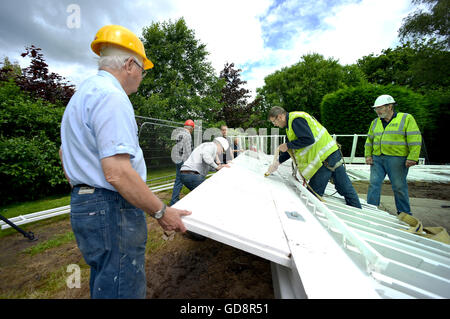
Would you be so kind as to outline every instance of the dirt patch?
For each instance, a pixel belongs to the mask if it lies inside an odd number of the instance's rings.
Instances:
[[[44,242],[58,234],[62,234],[71,231],[69,218],[67,218],[53,223],[49,220],[26,226],[27,231],[32,230],[39,239],[36,241],[30,241],[17,232],[13,234],[5,237],[0,240],[0,298],[83,298],[81,291],[88,292],[88,289],[65,289],[65,293],[61,296],[60,291],[65,285],[65,279],[70,274],[66,272],[67,265],[74,264],[84,264],[81,254],[75,242],[67,243],[55,248],[33,255],[26,252],[27,249]],[[59,281],[57,277],[61,277]]]
[[[194,241],[181,234],[176,234],[174,239],[165,243],[163,247],[148,255],[147,264],[147,298],[250,298],[274,298],[269,261],[263,259],[242,251],[209,239],[202,241]],[[153,220],[149,223],[152,228],[158,227]]]
[[[450,200],[450,184],[440,183],[411,182],[409,182],[408,185],[409,198],[424,198],[444,200]],[[360,181],[358,182],[354,182],[352,183],[354,187],[358,194],[367,194],[369,183]],[[385,182],[382,186],[382,190],[381,195],[393,196],[392,186],[389,182]]]

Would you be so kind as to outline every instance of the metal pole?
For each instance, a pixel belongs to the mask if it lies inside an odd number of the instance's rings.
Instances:
[[[353,142],[352,146],[350,163],[354,163],[353,162],[355,156],[357,143],[358,139],[358,135],[356,134],[354,134]]]
[[[0,214],[0,219],[2,219],[2,220],[13,228],[20,233],[25,237],[32,241],[38,240],[36,239],[38,238],[34,236],[33,232],[26,232],[19,227]]]

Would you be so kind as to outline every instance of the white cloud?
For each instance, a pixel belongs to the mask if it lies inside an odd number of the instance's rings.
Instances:
[[[209,54],[208,58],[218,75],[226,62],[235,63],[236,68],[243,68],[242,79],[248,82],[247,88],[255,95],[257,87],[263,86],[265,77],[275,71],[298,62],[302,55],[313,52],[338,59],[341,64],[355,63],[358,58],[394,46],[397,40],[397,32],[404,18],[412,9],[409,0],[340,0],[340,2],[300,0],[277,1],[271,0],[197,0],[135,1],[132,6],[115,0],[100,0],[95,2],[80,0],[82,29],[69,30],[65,27],[67,15],[66,8],[73,1],[69,0],[50,1],[39,4],[26,0],[27,5],[14,2],[0,2],[0,57],[7,56],[24,66],[24,60],[19,56],[25,45],[35,44],[42,48],[50,68],[77,84],[97,69],[88,45],[96,32],[103,24],[122,24],[140,35],[143,27],[149,26],[153,22],[175,20],[184,17],[189,28],[195,31],[196,38],[206,45]]]
[[[301,56],[310,53],[318,53],[323,55],[327,58],[332,57],[339,60],[341,64],[355,64],[359,58],[372,53],[379,54],[384,49],[395,46],[397,42],[397,32],[401,25],[403,19],[412,10],[409,0],[364,0],[358,3],[347,3],[327,9],[325,2],[314,2],[314,6],[308,4],[308,10],[304,7],[295,8],[290,1],[289,6],[291,11],[299,10],[300,14],[312,13],[316,16],[321,17],[320,24],[313,28],[300,20],[296,22],[296,16],[291,14],[293,21],[286,21],[286,17],[291,15],[285,10],[287,5],[272,12],[269,19],[264,22],[268,24],[274,24],[278,21],[283,21],[284,23],[277,32],[295,31],[288,41],[289,45],[278,49],[264,48],[263,53],[259,52],[261,61],[260,66],[256,66],[246,73],[250,90],[263,85],[263,78],[278,69],[291,65],[300,61]],[[274,61],[278,62],[275,67],[266,67]]]
[[[335,8],[330,16],[325,18],[323,22],[328,27],[326,31],[312,32],[308,34],[308,40],[304,42],[305,46],[308,50],[316,51],[326,56],[333,57],[339,59],[341,64],[349,64],[354,63],[360,58],[371,53],[380,53],[382,49],[390,48],[397,40],[397,32],[401,25],[401,17],[407,15],[409,4],[409,0],[379,0],[375,1],[371,0],[365,0],[357,4],[351,4],[344,6]],[[297,49],[301,49],[303,43],[299,42]]]
[[[218,1],[203,0],[201,1],[186,1],[182,0],[176,3],[176,15],[180,17],[184,17],[189,28],[195,30],[196,36],[202,43],[206,44],[212,66],[218,71],[222,70],[226,62],[238,64],[242,64],[248,61],[257,61],[263,49],[262,33],[258,17],[270,6],[270,1],[266,0],[240,0]]]

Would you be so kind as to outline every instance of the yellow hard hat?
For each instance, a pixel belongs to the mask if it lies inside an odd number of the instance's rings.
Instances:
[[[117,25],[108,25],[101,28],[97,33],[94,40],[91,44],[91,48],[96,54],[100,56],[100,52],[103,45],[108,44],[114,44],[129,50],[135,53],[144,59],[144,68],[145,70],[153,68],[153,64],[146,56],[143,44],[137,36],[127,28]]]

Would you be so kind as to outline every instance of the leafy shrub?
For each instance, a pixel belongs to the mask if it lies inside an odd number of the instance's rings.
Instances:
[[[60,122],[64,111],[64,107],[58,107],[48,102],[38,99],[31,98],[28,94],[22,92],[20,88],[12,81],[0,82],[0,204],[28,199],[35,199],[49,194],[66,190],[68,186],[61,167],[58,153],[60,142]]]
[[[428,91],[426,94],[429,104],[427,108],[430,115],[431,121],[429,128],[426,132],[424,137],[426,142],[426,149],[430,164],[446,163],[450,162],[447,152],[443,151],[443,146],[447,145],[448,143],[446,139],[448,133],[447,126],[450,121],[450,91],[442,89],[443,90]]]
[[[429,106],[429,102],[423,95],[416,93],[409,89],[398,86],[392,86],[370,85],[361,86],[343,89],[327,95],[323,99],[321,105],[321,114],[322,124],[326,127],[330,134],[367,134],[371,121],[377,116],[372,107],[376,98],[383,94],[388,94],[394,97],[397,104],[394,108],[397,112],[409,113],[413,115],[424,137],[429,129],[432,122],[430,114],[427,110]],[[348,140],[343,143],[343,151],[344,155],[348,156],[352,141]],[[357,156],[361,156],[364,142],[360,140],[358,147]]]
[[[23,93],[19,87],[12,82],[0,82],[0,134],[5,137],[13,137],[22,136],[30,138],[39,135],[43,132],[50,140],[59,143],[60,139],[60,122],[64,111],[64,107],[58,107],[40,99],[34,99]]]
[[[24,137],[5,138],[1,136],[0,141],[0,174],[0,203],[2,204],[13,201],[28,200],[34,199],[57,192],[60,192],[68,187],[60,164],[58,152],[60,147],[43,135],[29,139]]]

